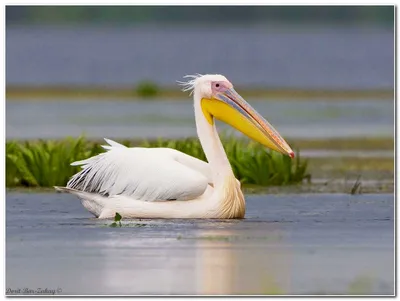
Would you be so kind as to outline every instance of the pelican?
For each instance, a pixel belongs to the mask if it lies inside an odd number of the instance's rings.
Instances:
[[[173,149],[165,148],[145,148],[137,147],[129,148],[106,138],[108,145],[103,147],[108,151],[81,161],[75,162],[70,165],[80,165],[82,169],[69,180],[66,187],[54,187],[59,191],[68,192],[77,196],[85,208],[98,218],[113,218],[117,212],[124,218],[213,218],[224,219],[243,218],[245,214],[245,202],[240,183],[235,177],[219,137],[214,121],[217,119],[227,123],[254,140],[271,149],[294,158],[294,153],[286,142],[274,128],[247,103],[234,89],[230,81],[223,75],[197,75],[185,77],[190,79],[186,82],[180,82],[183,86],[183,91],[189,91],[193,94],[195,118],[197,134],[207,159],[208,163]]]

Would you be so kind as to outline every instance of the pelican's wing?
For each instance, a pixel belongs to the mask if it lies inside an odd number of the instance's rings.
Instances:
[[[186,200],[195,198],[203,194],[208,184],[212,184],[211,172],[207,163],[175,150],[166,148],[129,148],[110,140],[105,140],[110,146],[104,146],[108,151],[85,160],[72,163],[72,165],[82,165],[82,170],[73,176],[68,183],[67,187],[83,191],[96,193],[107,196],[116,195],[124,195],[139,200],[149,201],[162,200]]]

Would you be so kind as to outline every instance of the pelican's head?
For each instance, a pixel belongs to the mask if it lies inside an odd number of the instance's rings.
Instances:
[[[185,85],[184,90],[193,90],[196,99],[200,99],[200,103],[203,113],[210,124],[214,124],[214,117],[229,124],[243,133],[252,139],[264,145],[269,148],[294,158],[294,153],[287,143],[275,129],[235,91],[232,84],[223,75],[198,75],[196,76],[186,76],[193,78],[189,82],[183,83]]]

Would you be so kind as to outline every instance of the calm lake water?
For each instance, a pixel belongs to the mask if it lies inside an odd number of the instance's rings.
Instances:
[[[39,193],[32,194],[9,192],[6,196],[6,286],[9,290],[47,288],[61,294],[269,294],[394,294],[394,196],[390,194],[346,195],[341,194],[283,195],[248,195],[246,220],[124,220],[122,228],[110,228],[111,221],[93,219],[74,196],[65,194]]]
[[[84,26],[70,27],[6,26],[6,85],[82,85],[131,86],[144,79],[150,79],[161,85],[172,86],[186,74],[203,73],[221,73],[238,85],[272,87],[348,89],[394,89],[394,38],[393,29],[364,27],[315,25],[311,27],[294,25],[283,27],[277,24],[265,24],[257,26],[236,25],[224,26],[167,26],[163,25],[128,27],[96,27]]]
[[[102,101],[70,101],[66,99],[58,99],[53,102],[45,101],[34,101],[14,100],[6,102],[6,139],[61,138],[68,136],[78,136],[84,134],[90,138],[101,138],[105,137],[113,139],[130,138],[179,138],[196,136],[192,99],[188,97],[187,101],[173,101],[157,100],[133,102],[116,100]],[[344,100],[296,100],[258,101],[254,99],[248,99],[255,109],[275,126],[278,131],[286,138],[321,138],[344,137],[393,137],[394,131],[394,103],[390,100],[358,100],[354,101]],[[223,123],[219,123],[218,128],[224,130],[232,128]]]

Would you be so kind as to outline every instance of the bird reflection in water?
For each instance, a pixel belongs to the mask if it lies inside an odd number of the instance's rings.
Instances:
[[[262,231],[249,231],[245,229],[230,229],[226,227],[201,230],[197,236],[196,277],[197,281],[196,285],[197,293],[203,295],[255,294],[285,294],[288,290],[290,282],[290,255],[283,243],[283,232],[272,225],[264,224]]]

